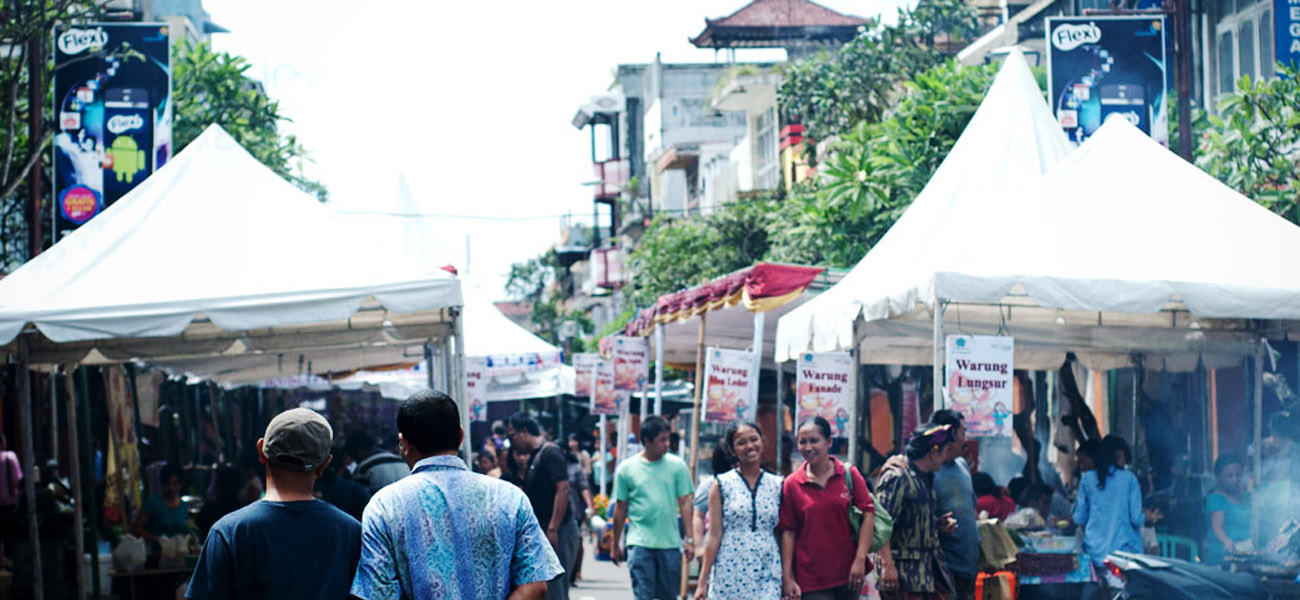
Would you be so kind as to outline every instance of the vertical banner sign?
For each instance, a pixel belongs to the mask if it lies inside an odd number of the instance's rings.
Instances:
[[[1292,66],[1294,68],[1300,68],[1300,0],[1274,0],[1274,9],[1275,31],[1274,42],[1277,62]]]
[[[594,389],[591,399],[591,406],[590,413],[600,415],[620,415],[620,396],[615,390],[614,379],[615,381],[614,360],[598,359],[594,368]]]
[[[171,97],[170,51],[167,24],[121,23],[57,26],[54,33],[53,113],[58,123],[53,145],[55,239],[80,226],[134,188],[170,158],[173,105]]]
[[[614,382],[615,390],[629,392],[639,391],[645,388],[648,378],[650,359],[649,342],[647,338],[623,336],[617,336],[614,342],[613,358],[615,377]]]
[[[1166,21],[1163,15],[1129,16],[1047,17],[1048,82],[1049,102],[1058,121],[1072,142],[1080,145],[1112,114],[1128,120],[1159,143],[1168,146],[1169,138],[1166,104],[1168,63],[1165,52]]]
[[[576,353],[574,357],[575,381],[575,396],[591,398],[593,395],[593,389],[596,366],[600,358],[598,354],[594,353]]]
[[[486,357],[464,357],[465,369],[465,402],[469,406],[471,421],[487,421],[487,416],[486,412],[487,408],[488,362]]]
[[[946,337],[946,392],[949,406],[965,415],[968,435],[972,437],[1010,437],[1012,433],[1012,410],[1014,406],[1014,363],[1014,341],[1011,337],[954,335]]]
[[[711,347],[707,350],[705,369],[705,387],[703,391],[703,420],[710,422],[723,422],[752,421],[756,412],[749,404],[749,399],[753,397],[751,386],[757,386],[756,376],[754,372],[755,360],[754,353],[748,351],[724,349]]]
[[[916,380],[909,378],[902,380],[901,387],[902,413],[902,431],[908,433],[915,431],[920,426],[919,395],[918,384]]]
[[[140,468],[133,405],[129,382],[122,367],[112,366],[104,369],[103,374],[109,414],[109,436],[103,514],[106,522],[116,524],[126,524],[141,505],[140,482],[139,478]]]
[[[833,437],[842,438],[848,436],[848,428],[854,408],[850,379],[853,372],[853,359],[848,352],[819,354],[809,353],[802,354],[797,362],[796,423],[800,423],[808,418],[819,416],[831,424]]]

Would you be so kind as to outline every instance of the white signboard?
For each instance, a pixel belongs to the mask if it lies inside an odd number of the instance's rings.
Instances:
[[[831,425],[833,437],[849,437],[848,429],[853,411],[853,399],[850,378],[853,373],[853,360],[850,354],[843,352],[817,354],[807,353],[800,356],[797,363],[796,423],[801,423],[808,418],[819,416],[827,420]]]
[[[962,413],[966,418],[967,435],[971,437],[1010,437],[1012,433],[1012,418],[1014,407],[1014,342],[1012,337],[955,335],[946,337],[946,406]]]
[[[465,386],[466,402],[470,411],[471,421],[487,421],[487,408],[488,362],[486,357],[465,357]]]
[[[600,415],[616,415],[620,413],[620,395],[614,390],[614,361],[601,359],[596,362],[594,373],[594,389],[591,401],[590,413]]]
[[[758,383],[755,368],[756,362],[754,353],[746,351],[715,348],[709,348],[706,355],[705,368],[705,386],[703,392],[703,420],[710,422],[723,422],[752,421],[756,414],[756,407],[751,405],[751,398],[755,398],[755,389]]]
[[[614,341],[613,359],[614,365],[614,385],[616,391],[639,391],[644,389],[648,378],[650,359],[649,342],[647,338],[624,336],[617,336]]]
[[[586,397],[590,398],[593,394],[594,377],[596,366],[600,359],[599,354],[593,353],[579,353],[574,355],[575,383],[575,395],[581,397]]]

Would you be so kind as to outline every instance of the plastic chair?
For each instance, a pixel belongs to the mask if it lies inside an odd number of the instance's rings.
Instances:
[[[1172,535],[1158,535],[1159,552],[1161,557],[1178,559],[1193,562],[1199,562],[1198,544],[1192,539],[1180,536]]]

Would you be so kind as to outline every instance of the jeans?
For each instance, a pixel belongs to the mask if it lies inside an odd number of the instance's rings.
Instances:
[[[565,572],[548,581],[546,600],[568,600],[571,582],[570,575],[575,569],[575,564],[581,541],[577,525],[574,520],[569,519],[558,529],[558,545],[556,549],[561,565]]]
[[[629,548],[629,558],[628,563],[631,576],[634,596],[637,600],[676,600],[680,594],[682,557],[680,549],[657,549],[633,546]]]

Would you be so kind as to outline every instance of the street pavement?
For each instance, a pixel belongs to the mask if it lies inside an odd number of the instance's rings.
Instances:
[[[595,548],[588,537],[584,535],[584,560],[580,571],[581,577],[576,586],[570,589],[570,600],[633,600],[629,573],[625,562],[616,568],[610,561],[599,561],[595,559]]]

